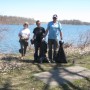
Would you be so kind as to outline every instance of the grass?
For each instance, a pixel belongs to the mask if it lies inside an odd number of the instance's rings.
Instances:
[[[76,63],[76,65],[79,64],[77,65],[85,67],[89,69],[90,69],[90,56],[89,54],[85,55],[78,55],[80,54],[73,55],[69,55],[67,56],[68,64],[47,64],[49,63],[45,64],[36,64],[38,63],[34,64],[32,62],[33,58],[33,54],[32,54],[25,56],[25,60],[20,60],[18,59],[18,55],[6,55],[6,57],[1,59],[0,62],[0,66],[5,64],[6,66],[3,67],[3,69],[0,69],[0,90],[90,90],[90,78],[79,80],[75,80],[75,81],[71,83],[69,82],[59,86],[55,87],[51,87],[48,85],[47,85],[33,76],[33,74],[46,71],[51,71],[49,70],[55,69],[59,67],[66,67],[73,66],[73,60],[75,60],[74,66]]]
[[[69,63],[73,63],[74,60],[75,64],[80,65],[78,66],[82,66],[86,68],[90,69],[90,53],[82,55],[81,55],[77,53],[78,54],[72,54],[67,56],[67,58],[69,62]]]

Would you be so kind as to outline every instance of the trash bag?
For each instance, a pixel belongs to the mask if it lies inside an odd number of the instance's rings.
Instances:
[[[47,50],[47,42],[43,40],[42,42],[41,51],[42,49],[42,54],[40,58],[40,62],[43,63],[49,63],[49,61],[46,56]]]
[[[60,41],[59,40],[59,45],[60,43],[59,47],[56,57],[55,62],[58,63],[67,63],[66,57],[63,47],[64,42]]]

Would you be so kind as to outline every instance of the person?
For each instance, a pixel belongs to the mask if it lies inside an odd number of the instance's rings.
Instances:
[[[42,53],[42,40],[45,33],[45,30],[42,26],[41,28],[41,23],[38,19],[36,22],[37,27],[35,29],[34,27],[33,34],[34,32],[33,39],[32,40],[36,41],[34,43],[35,49],[34,58],[34,62],[39,62],[39,60],[37,60],[41,57]]]
[[[49,31],[48,38],[48,49],[49,47],[48,53],[48,57],[51,62],[55,62],[55,58],[58,44],[58,40],[57,37],[60,32],[60,38],[62,41],[62,31],[61,33],[62,28],[60,22],[56,19],[58,19],[58,17],[55,13],[53,16],[53,21],[49,22],[47,26],[46,32],[45,33],[45,37]],[[53,52],[54,51],[52,56],[52,48],[54,49]]]
[[[21,59],[23,59],[24,55],[25,57],[27,46],[28,46],[28,42],[30,35],[30,31],[28,27],[29,26],[28,22],[26,22],[23,24],[23,28],[19,33],[19,40],[21,48],[22,49],[19,49],[20,54],[21,52]]]

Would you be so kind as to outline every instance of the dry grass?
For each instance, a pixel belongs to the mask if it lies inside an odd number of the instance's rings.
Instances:
[[[49,71],[56,68],[61,67],[67,67],[73,65],[72,61],[73,61],[74,58],[75,60],[75,64],[78,64],[79,65],[87,68],[90,69],[90,57],[89,53],[87,54],[82,54],[82,55],[77,53],[73,54],[74,53],[70,54],[67,54],[67,58],[68,62],[67,64],[48,64],[50,63],[44,64],[37,64],[39,63],[34,64],[32,63],[33,59],[33,53],[28,53],[25,58],[26,59],[22,60],[19,59],[19,55],[0,55],[1,56],[0,59],[1,59],[0,62],[0,90],[46,90],[45,88],[47,85],[48,89],[49,90],[89,90],[90,88],[90,78],[81,80],[77,80],[74,82],[70,84],[67,84],[61,85],[57,87],[53,88],[49,88],[49,85],[44,84],[43,82],[36,79],[33,75],[33,74],[46,71]]]

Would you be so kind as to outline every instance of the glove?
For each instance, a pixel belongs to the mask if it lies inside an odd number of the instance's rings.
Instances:
[[[45,38],[43,38],[42,41],[45,41]]]
[[[63,45],[64,43],[64,41],[62,40],[58,42],[60,43],[58,44]]]
[[[62,43],[65,43],[63,42],[65,41],[61,40]]]

